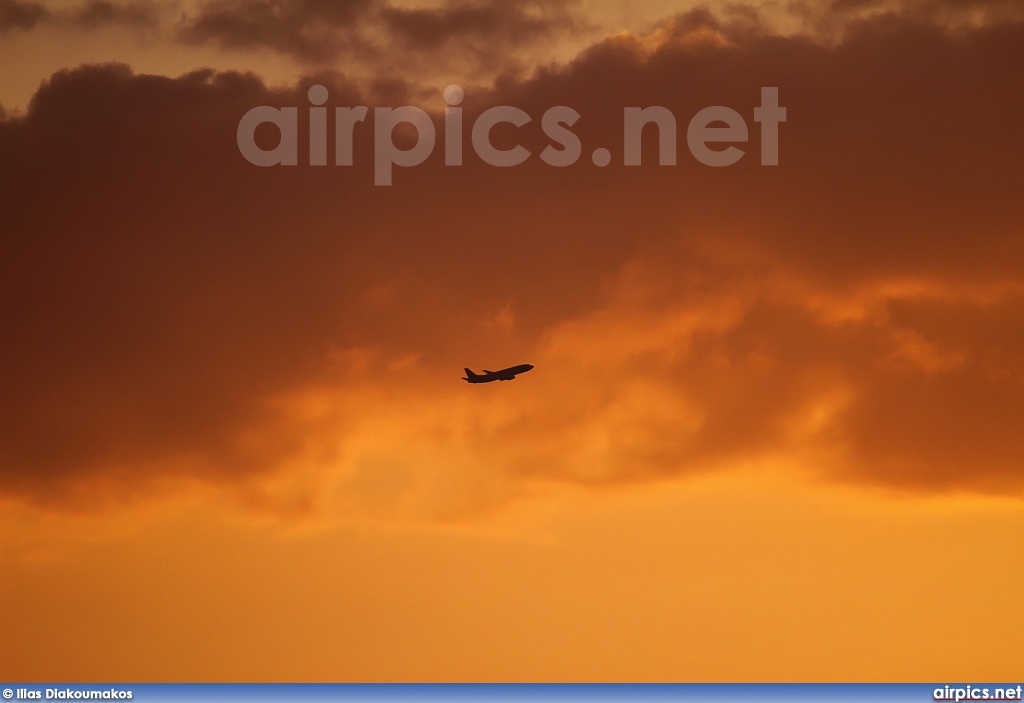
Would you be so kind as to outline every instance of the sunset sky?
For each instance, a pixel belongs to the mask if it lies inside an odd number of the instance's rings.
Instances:
[[[0,634],[0,681],[1020,681],[1024,647],[1024,4],[1015,0],[789,0],[688,2],[684,0],[0,0]],[[438,143],[422,165],[395,168],[392,186],[374,186],[374,108],[407,105],[432,114]],[[298,107],[298,166],[258,167],[239,153],[238,122],[255,106]],[[689,153],[687,124],[709,105],[735,109],[750,131],[737,164],[710,168]],[[642,166],[624,166],[624,108],[665,106],[677,120],[676,165],[660,165],[657,127],[644,129]],[[469,133],[482,111],[502,104],[526,111],[530,123],[494,127],[493,145],[531,151],[521,166],[496,168],[474,154]],[[566,168],[545,164],[542,116],[551,106],[573,107],[583,156]],[[788,116],[779,129],[779,165],[760,164],[761,130],[754,118],[763,87],[775,87]],[[308,165],[310,86],[328,88],[330,165]],[[443,89],[463,87],[464,164],[445,165]],[[334,165],[334,108],[364,105],[371,114],[354,128],[354,165]],[[467,385],[462,371],[536,365],[513,382]],[[272,149],[277,129],[261,125],[256,143]],[[603,169],[590,156],[600,147],[612,155]]]

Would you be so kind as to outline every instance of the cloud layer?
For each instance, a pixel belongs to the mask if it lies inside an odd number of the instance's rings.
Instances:
[[[15,30],[28,30],[45,26],[65,27],[88,30],[113,25],[122,25],[137,28],[151,27],[156,25],[160,13],[157,4],[143,0],[126,3],[113,3],[106,0],[92,0],[68,9],[54,10],[43,4],[35,2],[19,0],[1,0],[0,5],[0,33]]]
[[[524,145],[534,155],[519,168],[497,169],[467,152],[465,166],[444,167],[442,145],[422,167],[398,170],[391,188],[372,186],[372,117],[357,128],[354,167],[256,168],[238,154],[234,133],[241,115],[255,105],[305,106],[308,83],[276,91],[249,75],[200,71],[175,79],[134,74],[124,65],[90,66],[58,73],[39,90],[26,113],[0,122],[3,239],[0,244],[0,488],[5,496],[66,505],[99,491],[116,496],[186,478],[239,487],[252,501],[277,507],[439,518],[488,508],[548,480],[593,483],[645,481],[760,462],[783,463],[823,477],[920,490],[964,489],[1020,495],[1024,472],[1024,266],[1022,182],[1024,25],[1000,21],[951,33],[929,22],[889,15],[859,21],[836,46],[767,34],[698,13],[679,17],[648,37],[618,36],[595,45],[570,64],[466,96],[465,124],[490,105],[516,105],[534,118],[520,129],[495,128],[496,146]],[[739,164],[721,170],[702,166],[685,149],[689,117],[708,105],[727,105],[746,117],[751,139]],[[412,46],[486,34],[498,25],[530,35],[541,28],[495,7],[426,17],[395,11],[388,21]],[[642,167],[622,167],[622,108],[667,106],[679,122],[679,165],[658,167],[654,132],[646,132]],[[555,104],[576,108],[584,158],[564,170],[540,163],[542,113]],[[278,40],[308,47],[298,17],[322,11],[325,22],[344,26],[367,7],[309,3],[250,6],[251,23],[274,15]],[[759,132],[752,119],[762,86],[778,86],[789,120],[782,126],[780,167],[758,165]],[[193,36],[263,42],[256,24],[231,24],[239,8],[222,2],[189,24]],[[492,368],[527,360],[538,369],[512,384],[469,388],[457,379],[463,366]],[[339,76],[328,78],[329,106],[370,104],[374,98]],[[612,151],[612,166],[598,169],[588,156],[599,145]],[[29,16],[10,2],[3,17]]]

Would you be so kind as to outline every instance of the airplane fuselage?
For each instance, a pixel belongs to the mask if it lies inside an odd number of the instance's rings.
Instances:
[[[484,374],[476,374],[468,368],[464,369],[467,375],[462,379],[470,383],[486,383],[494,381],[501,381],[514,380],[516,375],[532,370],[534,366],[530,364],[522,364],[497,371],[484,370]]]

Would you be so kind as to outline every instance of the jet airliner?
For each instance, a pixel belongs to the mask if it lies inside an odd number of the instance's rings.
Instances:
[[[476,374],[468,368],[464,369],[466,376],[462,379],[470,383],[486,383],[494,381],[499,381],[514,380],[516,375],[532,370],[534,366],[530,364],[522,364],[516,366],[510,367],[497,371],[484,370],[482,375]]]

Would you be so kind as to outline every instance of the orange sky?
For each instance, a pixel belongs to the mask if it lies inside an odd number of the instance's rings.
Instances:
[[[0,680],[997,680],[1018,677],[1024,627],[1019,584],[1024,571],[1024,100],[1024,18],[1016,2],[932,0],[787,5],[435,2],[276,0],[0,3],[0,438],[0,631],[17,635],[0,661]],[[534,118],[521,128],[496,127],[495,145],[523,144],[534,156],[515,169],[487,166],[467,146],[464,166],[444,167],[442,143],[421,167],[395,169],[393,186],[373,186],[373,123],[355,129],[355,166],[256,168],[240,157],[234,136],[241,116],[256,105],[299,106],[303,125],[309,85],[327,85],[330,106],[416,104],[436,112],[447,81],[466,86],[465,124],[493,105],[516,105]],[[686,123],[708,105],[733,107],[751,127],[745,157],[728,168],[707,168],[687,152]],[[678,165],[656,166],[657,146],[646,131],[642,167],[622,167],[624,106],[667,106],[679,122]],[[574,107],[584,158],[565,169],[542,164],[540,116],[554,104]],[[776,86],[789,117],[781,127],[779,167],[760,166],[754,113],[762,86]],[[460,372],[526,362],[537,368],[511,383],[465,385]],[[612,166],[596,168],[588,156],[599,145],[612,151]]]

